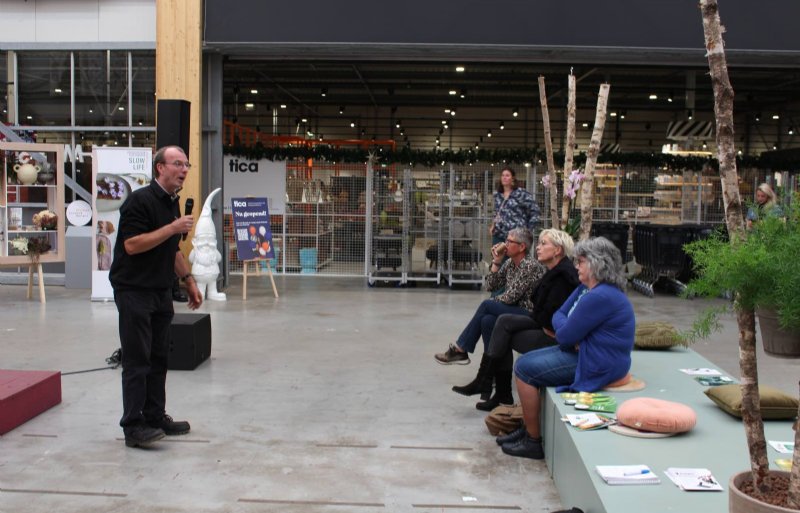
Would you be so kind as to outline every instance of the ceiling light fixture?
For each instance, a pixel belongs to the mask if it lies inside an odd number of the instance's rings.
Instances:
[[[500,120],[499,125],[500,130],[504,130],[505,126],[503,121],[501,121]]]
[[[254,103],[246,103],[245,106],[246,109],[254,109],[255,106]]]
[[[774,114],[772,117],[773,120],[777,120],[781,118],[780,117],[778,114]]]
[[[322,88],[321,91],[321,97],[326,97],[327,95],[327,90],[326,88]]]
[[[650,100],[657,100],[658,98],[657,94],[650,94],[649,97]]]
[[[518,110],[516,107],[512,112],[512,116],[516,118],[519,115]]]
[[[582,122],[582,127],[584,128],[588,128],[588,123],[584,122],[583,124]]]
[[[252,89],[251,88],[250,93],[255,95],[258,94],[258,90],[256,89]]]
[[[54,91],[56,93],[62,93],[62,89],[60,88],[55,88]]]
[[[451,109],[450,108],[446,108],[445,107],[444,112],[449,114],[451,111]]]
[[[609,114],[610,117],[617,117],[617,112],[614,111]]]
[[[467,93],[466,89],[462,89],[460,94],[460,98],[465,98]]]
[[[450,113],[451,117],[456,116],[456,109],[452,109]]]
[[[493,131],[489,130],[487,132],[487,137],[492,137],[492,132]]]
[[[450,90],[449,91],[449,95],[454,96],[457,94],[457,91],[453,89],[452,89]]]
[[[691,109],[690,108],[687,112],[687,116],[689,120],[692,120],[693,118],[693,110]]]
[[[287,105],[285,104],[280,104],[280,108],[282,109],[286,109],[287,107]]]
[[[355,121],[351,121],[350,123],[350,127],[353,128],[354,128],[356,124]]]
[[[339,109],[339,113],[340,115],[343,114],[344,110],[344,106],[340,106]]]
[[[301,121],[302,123],[306,123],[308,122],[307,118],[302,118]]]
[[[401,120],[397,120],[395,124],[396,128],[400,128],[401,126]]]
[[[459,66],[456,66],[455,71],[460,73],[465,71],[465,67],[461,65],[457,65]]]

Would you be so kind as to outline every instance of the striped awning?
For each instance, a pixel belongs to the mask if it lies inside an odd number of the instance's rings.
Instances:
[[[620,153],[621,149],[619,144],[615,143],[607,142],[609,143],[603,143],[600,148],[600,153]]]
[[[684,121],[674,121],[669,124],[667,130],[667,140],[684,141],[690,139],[712,139],[714,131],[713,121],[696,121],[686,120]]]

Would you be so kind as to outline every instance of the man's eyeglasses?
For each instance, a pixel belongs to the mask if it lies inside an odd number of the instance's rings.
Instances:
[[[508,239],[507,238],[505,242],[508,244],[522,244],[524,243],[514,240]]]
[[[191,169],[192,165],[188,162],[179,161],[169,162],[168,164],[179,168],[184,167],[187,169]]]

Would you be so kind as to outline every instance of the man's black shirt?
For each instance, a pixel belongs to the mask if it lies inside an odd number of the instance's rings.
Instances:
[[[123,247],[126,239],[145,233],[151,232],[172,222],[180,216],[178,197],[172,197],[163,190],[156,180],[152,180],[149,185],[133,192],[126,200],[120,209],[120,223],[114,250],[114,258],[110,271],[109,278],[114,290],[145,289],[171,289],[175,275],[174,267],[175,257],[181,238],[180,234],[171,237],[149,251],[130,256]]]

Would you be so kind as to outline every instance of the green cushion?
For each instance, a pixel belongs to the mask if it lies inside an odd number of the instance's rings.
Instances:
[[[636,325],[634,346],[638,348],[649,349],[656,349],[669,348],[678,345],[686,346],[687,344],[679,338],[677,330],[671,325],[665,322],[655,321],[650,322],[643,322]]]
[[[775,388],[765,385],[759,385],[762,419],[794,419],[798,414],[798,399],[788,395]],[[706,395],[724,411],[736,417],[742,418],[741,407],[742,403],[741,394],[741,386],[737,384],[711,387],[705,391]]]

